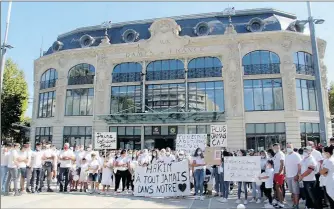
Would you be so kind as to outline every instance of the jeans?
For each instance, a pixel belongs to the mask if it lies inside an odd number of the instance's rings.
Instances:
[[[1,192],[5,192],[5,188],[8,175],[8,167],[6,166],[1,166],[1,174],[0,172],[1,178],[1,183],[0,181],[1,188]]]
[[[32,168],[27,166],[26,171],[26,188],[27,190],[30,188],[32,181],[31,183],[32,172]]]
[[[16,168],[8,168],[8,178],[6,182],[5,192],[8,193],[9,191],[11,181],[13,181],[14,185],[14,190],[16,194],[18,191],[17,179],[18,175],[18,169]]]
[[[245,195],[245,200],[247,200],[247,183],[245,182],[238,182],[238,199],[242,198],[241,197],[241,189],[243,183],[243,187]]]
[[[200,192],[199,196],[200,195],[202,196],[203,195],[204,185],[204,169],[197,169],[194,171],[195,185],[195,194],[199,194],[198,193],[199,190]]]
[[[67,189],[69,181],[69,172],[70,168],[60,168],[59,171],[59,179],[60,187],[60,191],[64,191],[67,192]]]
[[[316,199],[318,195],[315,195],[314,193],[316,186],[316,181],[303,181],[305,192],[305,194],[306,204],[305,204],[307,208],[313,208],[317,209],[320,208],[318,204],[316,203],[318,203],[317,199]]]
[[[31,189],[34,191],[40,189],[42,178],[42,168],[33,168],[31,180],[30,181],[31,185]]]
[[[42,179],[44,179],[45,178],[43,178],[46,171],[47,175],[47,188],[50,189],[51,178],[52,176],[51,177],[52,171],[52,164],[47,165],[46,163],[45,165],[43,165]],[[42,180],[41,182],[41,187],[45,186],[44,185],[44,181]]]
[[[260,195],[260,186],[257,186],[255,182],[252,182],[252,196],[254,199],[262,197]]]
[[[230,182],[228,181],[224,181],[224,173],[220,173],[219,175],[218,170],[219,168],[217,167],[215,168],[214,168],[213,172],[215,179],[215,190],[217,193],[220,192],[221,196],[222,197],[227,199],[228,198],[229,190],[229,186]]]

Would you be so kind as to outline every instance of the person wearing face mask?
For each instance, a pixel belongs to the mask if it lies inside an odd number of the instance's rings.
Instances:
[[[203,201],[204,199],[203,193],[204,187],[204,179],[206,167],[206,164],[204,160],[204,156],[202,151],[201,148],[197,148],[195,151],[192,165],[193,167],[194,173],[195,191],[195,199],[199,199],[198,198]]]
[[[25,182],[27,166],[28,159],[29,157],[25,147],[23,146],[19,152],[18,153],[18,159],[17,157],[18,165],[18,173],[20,177],[20,189],[21,193],[25,193],[26,192],[25,187]]]
[[[10,150],[8,157],[8,178],[6,184],[5,191],[5,195],[9,195],[10,182],[13,182],[14,184],[14,192],[15,192],[14,196],[19,196],[20,194],[18,191],[17,179],[18,173],[18,153],[20,149],[20,144],[16,143],[15,142],[13,149]]]
[[[225,203],[229,202],[228,201],[229,190],[230,182],[225,180],[224,179],[224,161],[225,157],[227,157],[231,155],[232,154],[228,152],[224,150],[223,152],[222,150],[221,166],[220,164],[218,168],[219,174],[217,177],[218,180],[219,178],[220,186],[219,184],[220,188],[221,194],[220,193],[221,198],[217,200],[220,202]]]
[[[185,157],[185,155],[184,151],[180,151],[177,156],[177,162],[181,162],[187,160]]]
[[[290,142],[287,145],[286,151],[287,149],[287,154],[285,158],[285,170],[286,180],[289,190],[292,194],[293,205],[292,208],[297,209],[298,209],[299,199],[300,190],[298,181],[299,175],[301,172],[301,163],[302,159],[301,159],[300,155],[293,151],[293,146]]]
[[[59,157],[60,162],[59,175],[59,181],[60,185],[59,192],[67,192],[69,181],[70,169],[72,166],[72,161],[75,161],[75,156],[72,150],[69,149],[69,143],[65,143],[64,145],[64,149],[60,152]]]
[[[81,164],[82,160],[85,156],[84,145],[80,145],[76,147],[76,151],[75,155],[76,161],[76,168],[77,166],[76,171],[77,175],[80,175],[81,171]],[[78,184],[80,184],[80,181],[76,181],[75,183],[75,187],[74,191],[77,191]]]
[[[283,200],[284,201],[283,191],[284,177],[285,179],[284,172],[284,166],[285,156],[283,152],[281,151],[280,146],[277,142],[273,146],[273,150],[275,154],[273,157],[274,167],[274,173],[275,171],[274,177],[275,193],[277,200],[275,198],[272,205],[277,206],[281,208],[284,208]]]
[[[43,164],[42,162],[43,166],[42,173],[44,174],[46,171],[47,175],[47,188],[48,186],[47,192],[53,192],[53,191],[50,186],[51,181],[52,177],[52,173],[56,172],[55,171],[54,169],[55,167],[54,165],[56,161],[56,157],[54,153],[51,149],[51,148],[50,144],[46,144],[46,148],[43,152],[42,156]],[[42,180],[41,182],[41,186],[42,188],[44,183]]]
[[[139,164],[138,159],[139,161],[139,156],[136,151],[135,151],[130,154],[129,152],[129,168],[128,170],[127,185],[128,183],[130,187],[131,185],[131,190],[133,193],[134,189],[134,183],[133,185],[134,178],[135,168],[140,165]],[[150,162],[147,162],[147,166],[148,164]]]
[[[157,150],[153,150],[152,155],[152,157],[150,163],[153,164],[157,163],[159,160],[158,151]]]
[[[166,148],[166,151],[164,156],[162,156],[162,160],[164,163],[168,163],[175,162],[175,156],[171,153],[171,149],[170,148]]]
[[[98,172],[100,168],[100,163],[98,159],[97,158],[97,154],[94,152],[92,152],[91,155],[91,159],[88,165],[88,170],[89,176],[88,178],[91,184],[91,189],[90,194],[97,192],[98,188],[97,189],[98,181]]]
[[[42,144],[40,143],[36,143],[36,150],[32,153],[31,158],[32,175],[31,180],[31,191],[32,193],[41,192],[41,180],[43,176],[42,169],[43,163],[42,159],[43,153],[41,150],[42,148]]]
[[[304,188],[305,192],[306,206],[308,208],[316,208],[316,209],[320,208],[318,204],[317,206],[316,195],[314,194],[314,190],[316,186],[316,182],[315,171],[317,165],[316,161],[312,155],[311,156],[312,148],[308,147],[303,149],[303,154],[304,158],[301,163],[301,173],[299,176],[299,181],[303,181]]]
[[[334,208],[334,156],[333,154],[334,150],[334,146],[327,146],[329,147],[325,147],[323,151],[323,155],[324,161],[322,166],[320,170],[320,174],[324,177],[325,193],[327,197],[328,201],[330,205],[330,208]]]
[[[144,149],[138,160],[139,166],[144,166],[144,167],[148,165],[150,161],[150,157],[147,149]]]
[[[117,171],[115,177],[115,193],[116,195],[119,188],[120,182],[122,179],[122,191],[124,194],[128,194],[127,193],[125,190],[125,186],[127,186],[127,190],[129,190],[129,185],[126,185],[126,181],[128,176],[129,160],[127,156],[126,150],[122,150],[120,154],[122,155],[116,159],[115,166],[117,167]]]
[[[263,176],[258,178],[261,180],[265,180],[265,185],[264,192],[265,196],[268,198],[268,202],[269,203],[265,204],[265,208],[274,208],[272,204],[273,202],[272,191],[273,187],[274,175],[274,170],[273,165],[274,167],[274,163],[272,160],[268,160],[266,164],[266,168]]]
[[[259,152],[261,159],[260,163],[261,165],[261,173],[264,173],[266,169],[266,167],[268,160],[268,155],[266,151],[264,150],[263,150]],[[263,197],[263,196],[265,188],[265,183],[263,182],[260,187],[260,195],[262,199]],[[261,201],[262,200],[258,199],[257,204],[261,203]]]

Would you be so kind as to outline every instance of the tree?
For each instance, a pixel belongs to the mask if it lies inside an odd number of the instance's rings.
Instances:
[[[331,82],[330,87],[328,92],[329,98],[329,107],[331,115],[334,115],[334,82]]]
[[[17,141],[15,135],[15,131],[12,126],[13,123],[19,123],[24,120],[24,114],[27,109],[28,105],[28,86],[23,71],[19,69],[18,65],[10,59],[8,59],[5,64],[3,83],[1,110],[2,115],[1,120],[2,139],[7,139],[11,138],[13,141]]]

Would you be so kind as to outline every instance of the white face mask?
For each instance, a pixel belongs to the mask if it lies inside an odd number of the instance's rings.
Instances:
[[[154,156],[156,156],[156,153],[151,154]]]
[[[310,146],[305,147],[309,150],[312,150],[312,147]]]
[[[294,151],[292,150],[294,149],[290,148],[285,149],[287,150],[287,153],[292,153]]]
[[[197,154],[200,155],[202,154],[202,151],[198,151]]]
[[[166,154],[168,157],[171,153],[170,152],[166,152]]]
[[[308,157],[309,157],[309,153],[304,152],[303,155],[305,158]]]

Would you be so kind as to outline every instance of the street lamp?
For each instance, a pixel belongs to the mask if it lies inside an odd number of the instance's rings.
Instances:
[[[316,80],[315,80],[317,96],[317,102],[319,110],[319,120],[320,142],[324,145],[328,144],[327,143],[327,132],[326,121],[326,117],[324,109],[323,96],[323,91],[321,77],[320,65],[319,61],[318,48],[316,38],[315,28],[315,24],[322,24],[326,21],[323,19],[313,19],[310,2],[307,2],[308,12],[308,20],[303,20],[299,21],[299,24],[304,25],[309,24],[312,49],[312,55],[315,73],[315,76]]]

